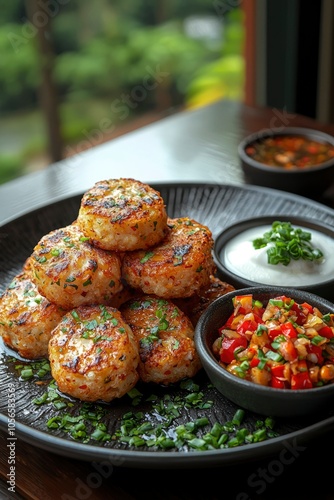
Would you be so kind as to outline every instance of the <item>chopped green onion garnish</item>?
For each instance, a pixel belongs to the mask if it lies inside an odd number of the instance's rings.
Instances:
[[[276,221],[272,223],[272,229],[264,233],[262,237],[253,240],[253,247],[256,249],[260,249],[265,247],[270,244],[269,248],[267,250],[267,259],[268,263],[273,265],[282,264],[286,266],[290,263],[291,260],[300,260],[300,259],[312,261],[322,259],[323,255],[322,251],[318,248],[314,248],[311,242],[311,233],[300,228],[294,228],[290,222],[284,222]]]
[[[315,345],[319,345],[320,344],[326,340],[326,338],[319,335],[317,335],[312,338],[311,343]]]

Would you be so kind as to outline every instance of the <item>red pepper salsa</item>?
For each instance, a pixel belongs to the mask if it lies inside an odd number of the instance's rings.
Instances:
[[[219,328],[219,336],[213,344],[213,351],[220,364],[231,373],[239,377],[262,385],[285,389],[305,389],[322,386],[334,382],[334,313],[323,314],[309,303],[298,304],[294,299],[284,296],[279,296],[269,300],[266,307],[260,302],[253,299],[252,294],[235,296],[232,300],[235,309],[224,325]]]
[[[289,135],[279,135],[261,139],[253,143],[246,148],[246,152],[248,156],[261,163],[269,166],[282,167],[285,169],[301,169],[318,165],[334,158],[334,146],[329,143],[312,140],[306,137]]]

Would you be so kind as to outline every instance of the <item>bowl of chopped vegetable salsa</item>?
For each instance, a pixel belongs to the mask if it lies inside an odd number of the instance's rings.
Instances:
[[[314,293],[334,302],[334,229],[322,222],[305,217],[289,215],[269,215],[240,220],[224,229],[215,237],[214,252],[214,257],[219,278],[230,283],[236,288],[264,285],[285,286],[307,291]]]
[[[318,130],[299,127],[287,127],[285,128],[269,129],[252,134],[244,139],[239,145],[238,150],[246,182],[258,185],[296,193],[313,198],[317,198],[327,190],[333,181],[334,167],[334,137]]]
[[[241,407],[259,414],[273,417],[292,418],[306,417],[321,412],[324,416],[334,402],[334,304],[312,293],[285,287],[262,286],[245,288],[233,291],[215,300],[202,315],[195,329],[195,342],[203,367],[212,383],[220,393]]]

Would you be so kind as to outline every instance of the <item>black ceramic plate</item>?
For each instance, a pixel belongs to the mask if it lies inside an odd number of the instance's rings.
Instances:
[[[86,443],[74,439],[64,430],[48,430],[46,424],[49,419],[60,414],[51,404],[35,405],[33,399],[45,393],[46,385],[40,385],[36,379],[25,381],[19,376],[20,371],[15,368],[20,362],[12,358],[13,354],[0,343],[0,427],[9,433],[8,420],[9,387],[15,393],[15,436],[39,447],[66,456],[86,460],[108,460],[114,465],[141,468],[174,468],[205,467],[237,463],[278,454],[286,446],[297,446],[324,433],[334,425],[334,409],[327,414],[318,415],[311,420],[302,419],[276,421],[275,430],[278,435],[264,441],[235,447],[202,451],[196,451],[191,447],[160,449],[153,447],[136,447],[114,440],[104,442],[90,440]],[[291,194],[264,188],[223,185],[181,184],[155,184],[150,184],[162,193],[170,217],[189,216],[209,226],[214,236],[232,222],[258,215],[301,215],[319,220],[334,227],[334,211],[318,203]],[[81,195],[61,200],[22,216],[2,226],[0,232],[0,293],[4,290],[14,276],[20,271],[25,260],[31,253],[34,246],[42,236],[52,230],[66,225],[74,221],[77,216]],[[132,406],[131,399],[127,396],[103,406],[105,413],[103,420],[110,434],[114,434],[119,429],[121,417],[128,411],[142,411],[154,427],[162,421],[145,397],[154,393],[159,401],[165,405],[168,397],[182,402],[180,412],[167,429],[172,437],[178,425],[185,424],[205,416],[210,422],[201,432],[206,433],[216,421],[222,423],[231,420],[238,408],[223,397],[211,387],[204,373],[200,373],[196,379],[204,401],[213,401],[213,405],[205,410],[186,405],[186,397],[190,393],[179,385],[170,388],[146,387],[138,386],[144,395],[137,407]],[[259,415],[246,412],[243,424],[251,433],[255,430]],[[78,415],[84,404],[80,402],[73,400],[72,415]]]

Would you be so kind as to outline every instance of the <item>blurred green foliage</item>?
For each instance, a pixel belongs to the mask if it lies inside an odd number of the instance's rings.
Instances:
[[[55,55],[53,73],[59,91],[62,132],[67,144],[82,140],[83,130],[93,129],[102,117],[115,121],[122,116],[126,120],[150,110],[162,110],[179,106],[199,106],[224,97],[235,99],[242,99],[244,70],[242,52],[243,36],[242,11],[238,8],[230,9],[228,0],[219,0],[219,13],[211,0],[194,0],[187,2],[180,0],[91,0],[74,0],[59,3],[55,0],[49,0],[38,5],[50,6],[51,11],[43,10],[44,19],[48,14],[48,30],[53,43]],[[34,28],[28,20],[24,0],[12,0],[3,3],[0,12],[0,112],[7,113],[38,108],[38,91],[40,80],[40,61]],[[209,36],[189,36],[185,29],[185,21],[191,17],[219,20],[222,28],[221,39],[212,40]],[[14,156],[11,166],[8,158],[2,160],[0,150],[0,182],[8,181],[11,172],[13,178],[22,173],[22,159]],[[31,145],[25,146],[25,155],[31,154],[36,150],[45,148],[45,138],[42,134],[39,140],[33,139]]]
[[[175,88],[179,94],[179,102],[183,100],[186,90],[199,66],[205,64],[208,60],[217,57],[217,52],[209,51],[200,41],[188,38],[182,32],[180,23],[175,23],[154,27],[140,27],[129,31],[125,25],[120,30],[117,37],[109,40],[105,37],[92,39],[84,45],[79,54],[74,52],[67,52],[58,56],[55,71],[55,77],[61,88],[65,89],[68,99],[73,94],[82,96],[105,97],[117,98],[125,92],[130,91],[137,85],[143,85],[147,89],[144,107],[151,107],[160,103],[155,102],[153,89],[159,86],[163,88]]]
[[[7,182],[20,175],[24,172],[24,160],[22,155],[12,155],[8,156],[6,155],[0,155],[0,177],[1,183]]]
[[[189,107],[196,107],[224,98],[242,100],[243,96],[244,82],[244,68],[243,47],[244,35],[242,13],[239,9],[230,12],[225,31],[225,38],[221,50],[221,55],[217,60],[208,63],[200,67],[188,86],[186,92],[186,101]]]
[[[36,89],[39,84],[37,55],[34,44],[21,42],[20,49],[15,53],[12,44],[13,41],[22,40],[20,25],[12,24],[0,26],[0,110],[14,110],[22,108],[30,107],[31,103],[36,101]]]

